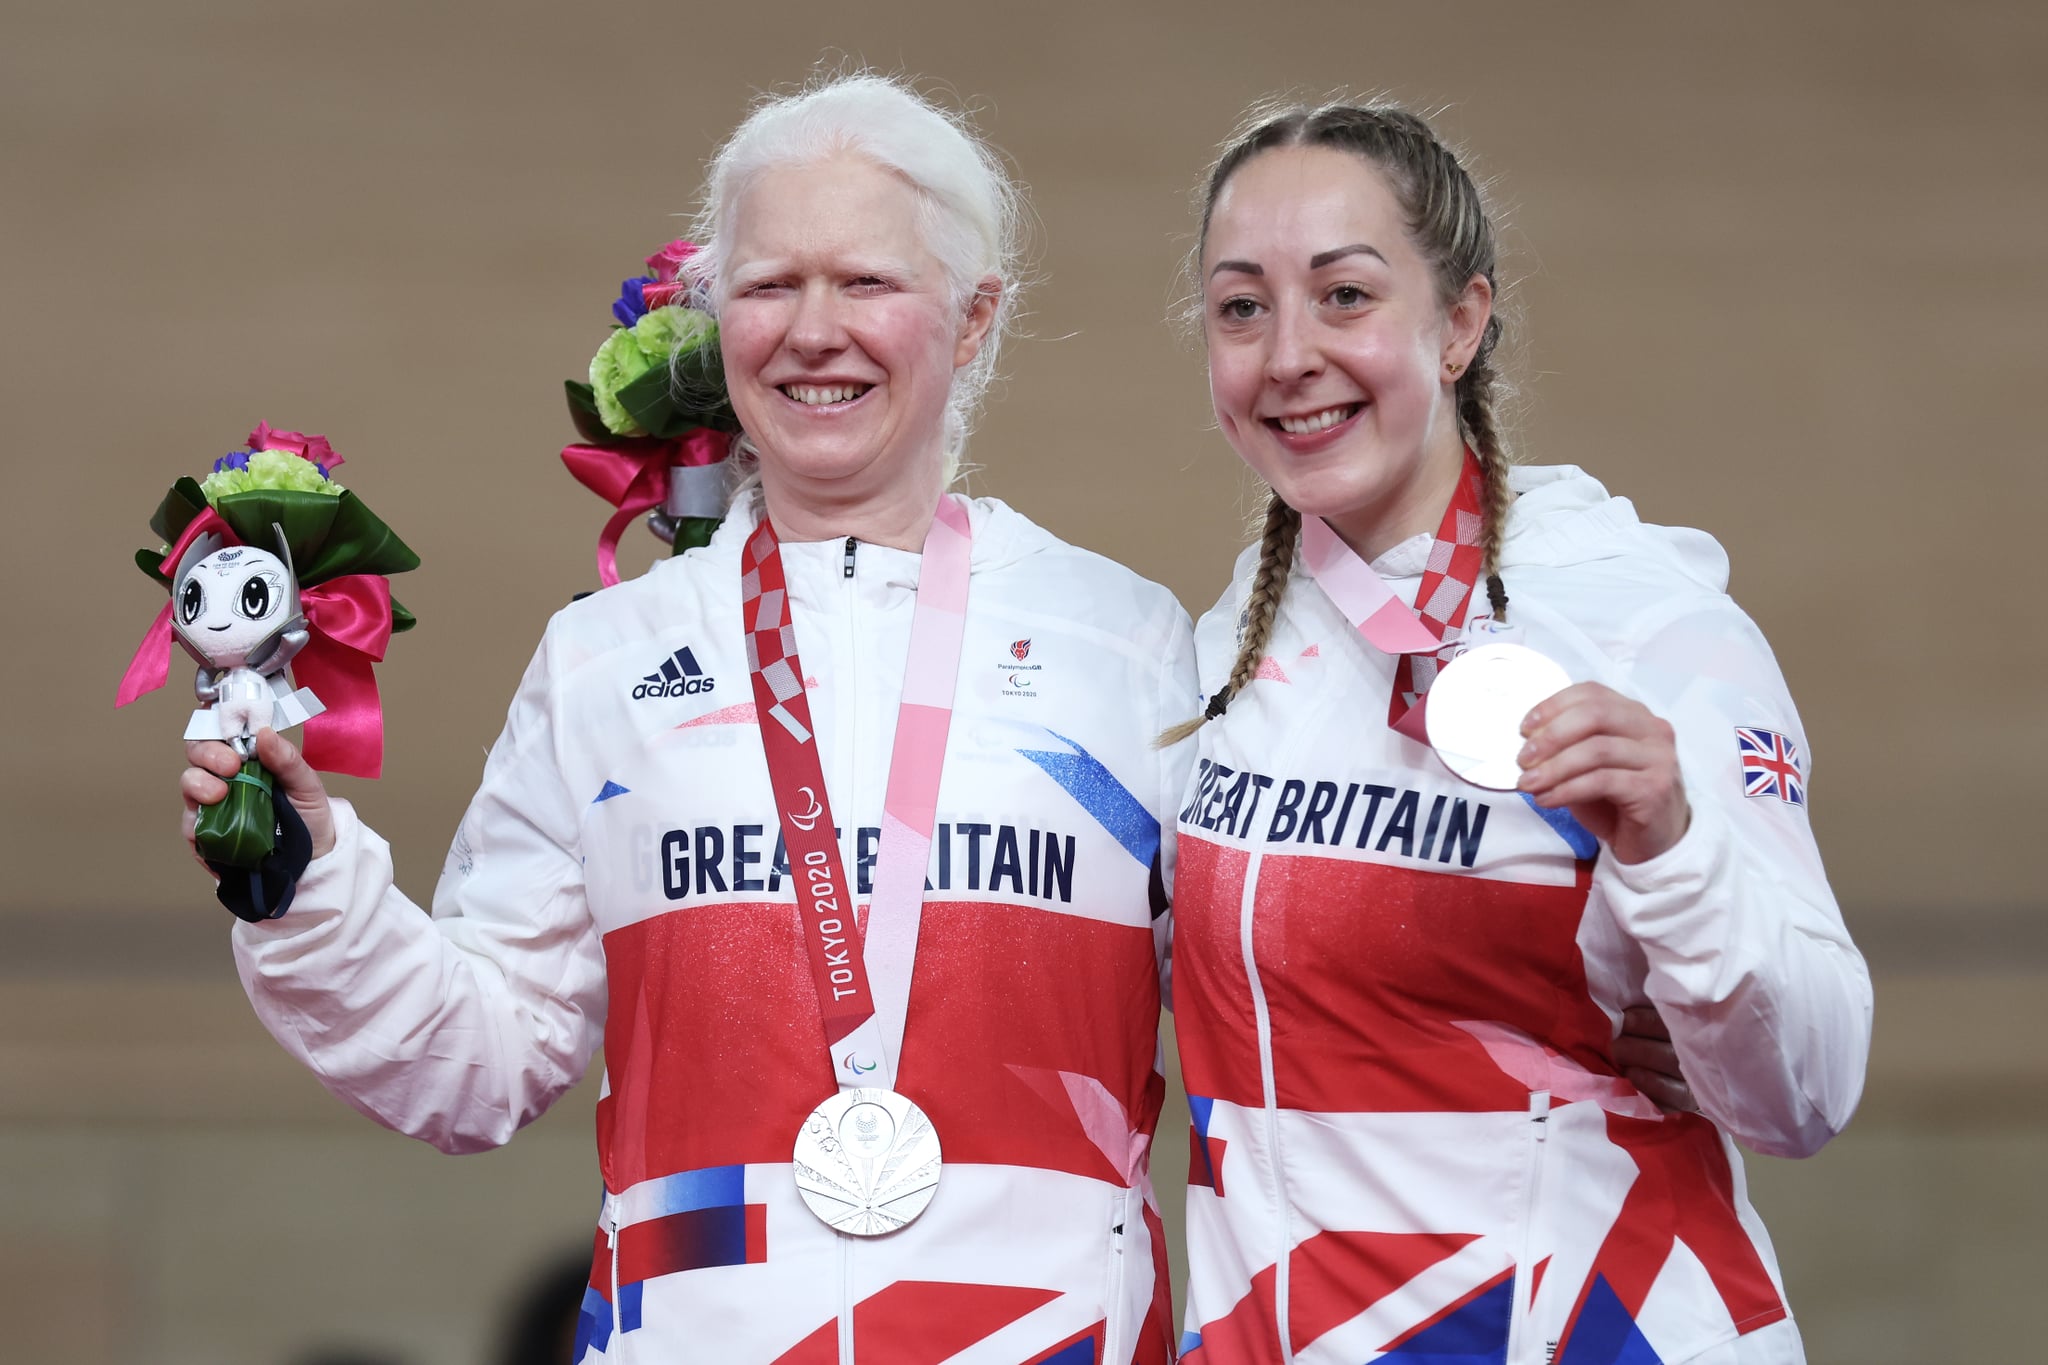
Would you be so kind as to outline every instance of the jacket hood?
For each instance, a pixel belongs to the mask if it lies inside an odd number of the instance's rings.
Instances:
[[[1510,482],[1518,496],[1511,510],[1502,550],[1502,568],[1537,565],[1559,567],[1621,557],[1646,557],[1713,592],[1725,592],[1729,569],[1726,553],[1710,535],[1691,528],[1659,526],[1641,521],[1629,499],[1610,495],[1598,481],[1573,465],[1511,467]]]

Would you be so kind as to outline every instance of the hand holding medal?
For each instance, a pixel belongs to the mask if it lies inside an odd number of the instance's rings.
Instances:
[[[1598,683],[1582,683],[1559,691],[1530,710],[1519,728],[1527,740],[1516,756],[1523,772],[1515,787],[1542,807],[1564,806],[1624,864],[1638,863],[1661,854],[1677,843],[1689,827],[1691,812],[1680,769],[1673,727],[1642,704]]]
[[[1597,682],[1573,685],[1561,665],[1535,649],[1503,637],[1511,633],[1481,617],[1467,633],[1476,642],[1444,665],[1426,696],[1424,722],[1429,742],[1447,769],[1476,786],[1503,791],[1518,790],[1542,807],[1569,807],[1575,819],[1626,863],[1640,862],[1666,850],[1684,834],[1690,820],[1671,727],[1639,703]]]

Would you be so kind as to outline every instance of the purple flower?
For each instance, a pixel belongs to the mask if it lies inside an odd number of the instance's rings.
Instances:
[[[630,278],[622,281],[619,298],[612,306],[612,314],[621,327],[632,327],[647,311],[643,291],[645,286],[656,281],[651,277],[644,276]]]
[[[225,470],[241,470],[247,467],[251,452],[244,450],[236,450],[215,461],[211,471],[217,473]]]

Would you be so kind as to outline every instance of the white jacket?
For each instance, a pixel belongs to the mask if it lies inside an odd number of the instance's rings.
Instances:
[[[608,1075],[597,1118],[605,1197],[578,1360],[773,1362],[927,1360],[1164,1362],[1171,1353],[1162,1240],[1146,1164],[1164,1083],[1157,1069],[1158,974],[1173,797],[1185,783],[1185,760],[1150,745],[1194,691],[1190,626],[1171,595],[1113,563],[1060,542],[999,502],[976,501],[969,610],[898,1085],[930,1115],[945,1147],[945,1176],[922,1219],[886,1239],[851,1239],[828,1230],[799,1201],[789,1164],[800,1121],[835,1089],[756,723],[739,610],[739,545],[756,518],[739,505],[708,546],[566,608],[550,623],[454,841],[429,920],[393,887],[387,846],[338,802],[338,846],[309,869],[292,910],[277,922],[237,927],[234,947],[248,994],[268,1029],[336,1094],[376,1120],[455,1152],[500,1144],[578,1081],[602,1032]],[[921,558],[886,547],[838,541],[783,545],[796,629],[847,874],[868,892]]]
[[[1863,1083],[1871,1014],[1870,982],[1828,888],[1803,804],[1811,752],[1767,643],[1726,594],[1726,557],[1704,533],[1653,527],[1575,468],[1520,469],[1502,557],[1510,621],[1573,676],[1635,696],[1674,726],[1693,821],[1674,848],[1637,866],[1621,866],[1565,813],[1464,784],[1385,720],[1395,661],[1364,642],[1297,562],[1259,678],[1201,733],[1198,769],[1181,813],[1174,939],[1175,1023],[1197,1128],[1190,1200],[1189,1362],[1470,1359],[1530,1365],[1801,1360],[1768,1240],[1746,1197],[1734,1137],[1771,1155],[1811,1154],[1847,1123]],[[1663,1014],[1703,1116],[1664,1117],[1618,1075],[1609,1048],[1623,1008],[1648,1000]],[[1228,675],[1257,548],[1196,634],[1205,691]],[[1390,550],[1374,567],[1412,604],[1432,536]],[[1744,760],[1738,727],[1797,752],[1797,780]]]

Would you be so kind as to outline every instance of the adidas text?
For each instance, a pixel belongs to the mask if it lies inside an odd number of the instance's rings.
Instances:
[[[643,682],[635,686],[630,695],[634,700],[655,699],[707,693],[714,690],[715,679],[709,676],[681,678],[659,682]]]

